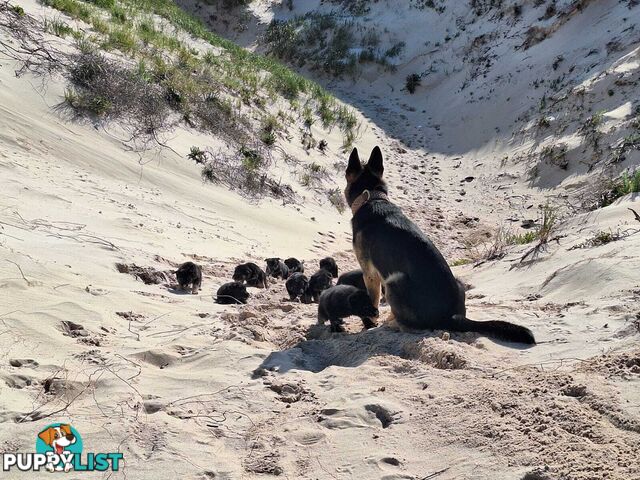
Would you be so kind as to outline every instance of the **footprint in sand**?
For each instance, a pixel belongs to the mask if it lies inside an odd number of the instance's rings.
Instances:
[[[64,335],[69,336],[74,338],[79,337],[85,337],[89,336],[89,332],[80,324],[70,321],[62,321],[59,326],[58,329],[62,331]]]
[[[164,352],[157,350],[149,350],[134,354],[133,357],[145,363],[153,365],[162,369],[166,368],[172,365],[178,361],[178,358],[174,356]]]
[[[6,383],[9,388],[16,389],[22,389],[26,387],[30,386],[34,383],[32,377],[24,375],[16,374],[10,375],[3,375],[2,380]]]
[[[320,442],[326,438],[326,435],[324,433],[317,431],[299,431],[293,436],[295,442],[303,446],[311,446],[316,444]]]
[[[26,368],[35,368],[39,366],[38,362],[32,359],[10,359],[9,362],[10,365],[17,368],[25,367]]]

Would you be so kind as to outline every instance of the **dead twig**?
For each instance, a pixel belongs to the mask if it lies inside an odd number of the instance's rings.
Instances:
[[[446,467],[448,468],[445,468],[436,472],[430,474],[426,476],[421,478],[421,480],[428,480],[436,477],[449,470],[450,467]]]
[[[35,284],[34,283],[27,279],[24,274],[20,266],[15,262],[7,259],[6,261],[15,265],[18,269],[19,270],[22,277],[29,287],[33,286]]]

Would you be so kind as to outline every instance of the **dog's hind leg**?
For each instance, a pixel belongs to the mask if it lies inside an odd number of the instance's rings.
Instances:
[[[410,287],[407,281],[406,275],[401,273],[395,273],[388,276],[385,280],[385,292],[386,300],[391,310],[385,322],[385,326],[392,329],[402,331],[406,331],[412,328],[414,323],[414,313],[411,305],[409,293]]]

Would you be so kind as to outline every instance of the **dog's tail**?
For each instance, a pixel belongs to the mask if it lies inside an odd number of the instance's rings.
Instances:
[[[534,345],[536,342],[533,334],[528,328],[504,321],[475,321],[458,315],[454,315],[452,323],[452,330],[465,331],[481,333],[499,339],[507,341]]]

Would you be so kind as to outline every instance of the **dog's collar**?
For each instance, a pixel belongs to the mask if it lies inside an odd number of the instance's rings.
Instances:
[[[352,214],[355,215],[358,210],[365,204],[369,201],[378,199],[387,200],[389,199],[386,193],[376,190],[372,191],[368,190],[364,190],[354,201],[351,206]]]

